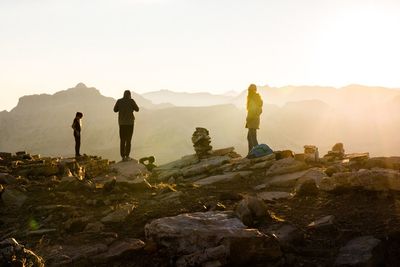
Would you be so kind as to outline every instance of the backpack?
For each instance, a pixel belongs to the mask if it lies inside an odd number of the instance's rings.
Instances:
[[[249,159],[261,157],[269,155],[273,153],[273,151],[268,145],[264,144],[260,144],[255,146],[251,149],[251,150],[247,156]]]

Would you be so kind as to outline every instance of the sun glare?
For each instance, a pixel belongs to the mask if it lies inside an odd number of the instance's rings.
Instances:
[[[370,6],[362,9],[356,9],[339,15],[327,25],[323,25],[323,32],[319,40],[316,45],[314,61],[316,65],[315,68],[321,72],[318,75],[321,80],[329,80],[330,76],[333,84],[338,85],[337,77],[342,77],[343,83],[361,83],[373,85],[380,84],[384,81],[389,81],[395,85],[394,72],[397,68],[400,57],[397,51],[400,44],[400,37],[396,32],[395,26],[399,24],[399,19],[388,10],[379,9],[375,7]]]

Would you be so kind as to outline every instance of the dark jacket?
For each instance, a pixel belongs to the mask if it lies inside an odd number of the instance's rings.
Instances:
[[[260,95],[256,94],[251,100],[250,98],[247,108],[248,114],[247,112],[246,123],[246,128],[253,129],[259,129],[260,121],[260,116],[262,112],[263,101],[262,100]]]
[[[74,131],[74,134],[80,134],[81,130],[81,126],[80,122],[78,118],[75,118],[73,121],[72,127]]]
[[[138,112],[139,108],[135,101],[131,98],[130,93],[128,90],[129,93],[125,92],[123,98],[117,100],[117,101],[114,107],[114,112],[118,112],[119,113],[118,117],[119,125],[133,125],[134,123],[135,118],[133,114],[134,111]]]

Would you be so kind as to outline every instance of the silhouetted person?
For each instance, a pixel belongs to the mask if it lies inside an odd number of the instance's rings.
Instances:
[[[82,127],[81,120],[83,116],[83,113],[79,112],[77,112],[75,117],[73,121],[72,127],[74,131],[75,145],[75,155],[76,157],[80,157],[81,156],[80,154],[81,136],[81,129]]]
[[[119,112],[118,119],[119,123],[120,145],[120,154],[123,161],[132,160],[129,156],[131,149],[131,143],[134,127],[134,122],[135,118],[133,113],[134,111],[138,112],[139,108],[136,103],[131,97],[131,93],[129,90],[125,90],[123,98],[118,99],[114,107],[114,112]]]
[[[247,104],[247,111],[246,124],[246,128],[248,128],[248,136],[247,134],[249,152],[254,146],[258,145],[257,136],[257,129],[259,129],[260,121],[260,116],[262,112],[263,100],[262,102],[261,96],[257,93],[257,89],[256,85],[252,84],[248,87]]]

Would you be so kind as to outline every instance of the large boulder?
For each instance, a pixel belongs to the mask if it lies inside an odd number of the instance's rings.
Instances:
[[[149,174],[149,173],[144,165],[140,164],[134,160],[130,160],[132,161],[119,162],[115,164],[114,164],[110,166],[118,172],[118,176],[121,176],[127,178],[136,178],[143,175]]]
[[[261,256],[267,260],[272,260],[280,257],[281,253],[280,248],[276,240],[263,234],[256,229],[249,229],[237,218],[235,218],[231,212],[222,212],[212,211],[210,212],[200,212],[188,214],[183,214],[173,217],[160,218],[153,221],[145,226],[145,232],[147,239],[154,241],[162,248],[166,249],[171,256],[182,256],[178,260],[179,266],[197,266],[210,261],[218,260],[221,262],[239,261],[238,257],[245,261],[255,260]]]

